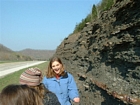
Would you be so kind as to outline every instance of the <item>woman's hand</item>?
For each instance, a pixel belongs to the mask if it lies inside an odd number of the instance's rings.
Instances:
[[[76,97],[72,100],[77,103],[80,102],[80,98],[78,97]]]

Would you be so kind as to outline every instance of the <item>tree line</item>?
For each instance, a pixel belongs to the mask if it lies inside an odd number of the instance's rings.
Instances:
[[[102,12],[110,9],[111,7],[115,2],[115,0],[102,0],[99,4],[95,5],[96,4],[93,4],[91,12],[87,15],[85,19],[82,19],[82,21],[80,23],[76,24],[75,28],[73,32],[74,33],[80,32],[84,27],[85,27],[86,23],[90,22],[98,18],[99,18],[99,16]]]

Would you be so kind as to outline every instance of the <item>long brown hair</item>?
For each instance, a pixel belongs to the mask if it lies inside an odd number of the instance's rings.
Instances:
[[[34,86],[29,86],[32,88],[36,90],[41,98],[44,99],[45,95],[45,94],[50,93],[52,93],[46,88],[45,87],[43,83],[38,84],[40,85]]]
[[[42,99],[41,98],[36,90],[27,86],[28,85],[20,85],[12,84],[7,86],[1,91],[0,96],[0,105],[43,105]]]
[[[46,73],[46,77],[49,78],[55,77],[55,74],[52,68],[52,63],[55,61],[59,62],[62,66],[61,70],[60,71],[59,75],[62,76],[65,74],[64,70],[64,66],[60,58],[59,58],[55,56],[56,57],[52,57],[50,60],[49,64],[48,65],[48,69]]]

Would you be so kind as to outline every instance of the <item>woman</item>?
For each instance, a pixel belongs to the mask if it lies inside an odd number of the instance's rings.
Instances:
[[[41,98],[36,90],[34,89],[29,88],[27,85],[19,85],[11,84],[7,86],[1,91],[0,96],[0,105],[43,105],[42,99]]]
[[[58,98],[58,99],[61,104],[62,105],[71,105],[70,99],[71,100],[77,103],[80,101],[80,100],[77,87],[74,79],[72,75],[64,70],[64,66],[61,60],[57,57],[53,57],[50,61],[49,65],[48,66],[48,70],[45,77],[43,78],[43,82],[46,88],[47,88],[54,93],[55,93]]]
[[[25,84],[29,86],[31,88],[35,89],[39,94],[43,101],[44,105],[60,105],[60,101],[59,103],[58,99],[55,94],[51,92],[47,89],[45,88],[44,84],[41,83],[42,79],[42,73],[40,69],[38,68],[30,68],[26,70],[20,75],[20,81],[19,79],[20,84],[24,84],[23,85]]]

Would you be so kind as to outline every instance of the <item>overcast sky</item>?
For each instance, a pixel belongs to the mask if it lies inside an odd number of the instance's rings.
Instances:
[[[28,48],[32,49],[49,50],[55,50],[60,44],[63,40],[65,38],[74,31],[75,26],[79,23],[91,12],[92,6],[93,4],[97,4],[101,2],[101,0],[0,0],[0,43],[14,51],[19,51]]]

